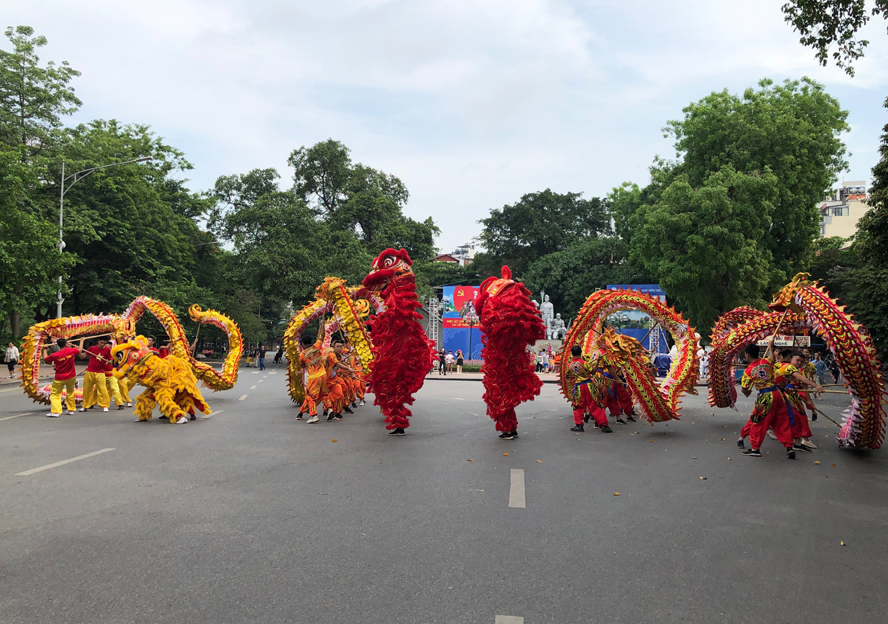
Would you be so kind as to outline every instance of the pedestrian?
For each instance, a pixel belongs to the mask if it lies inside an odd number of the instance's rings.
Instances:
[[[827,363],[822,359],[821,355],[818,351],[815,355],[814,363],[817,381],[823,387],[825,380],[825,375],[828,369]]]
[[[99,338],[96,344],[85,350],[81,349],[78,356],[82,359],[89,359],[86,372],[84,373],[83,396],[82,406],[79,411],[84,412],[93,407],[97,402],[104,412],[109,412],[110,403],[105,372],[106,363],[111,361],[110,348],[106,347],[106,338]]]
[[[535,371],[538,373],[543,372],[543,350],[541,349],[536,356],[536,367]]]
[[[280,364],[281,364],[284,352],[284,348],[282,344],[279,347],[278,351],[276,353],[273,361],[276,366]]]
[[[15,377],[14,369],[20,356],[19,351],[13,342],[9,342],[5,357],[5,361],[9,372],[9,378],[11,379]]]
[[[439,375],[446,375],[445,364],[446,356],[447,352],[442,348],[438,353],[439,365]]]
[[[461,349],[457,351],[456,358],[457,374],[462,374],[462,370],[464,363],[464,357]]]
[[[256,355],[258,360],[260,372],[261,371],[265,370],[265,356],[267,351],[261,343],[257,349]]]
[[[453,374],[453,367],[455,359],[451,351],[448,351],[445,357],[445,362],[447,366],[447,372]]]
[[[548,350],[543,350],[541,353],[541,368],[542,372],[547,373],[549,372],[549,366],[550,362]]]
[[[42,352],[43,358],[46,363],[55,365],[55,372],[51,390],[51,410],[47,417],[58,418],[62,412],[62,401],[61,394],[64,389],[66,393],[65,399],[67,406],[67,414],[74,415],[76,407],[75,390],[76,385],[75,380],[76,375],[75,364],[75,358],[80,352],[80,348],[68,347],[66,339],[60,338],[55,342],[59,348],[55,353],[47,355],[46,346]]]

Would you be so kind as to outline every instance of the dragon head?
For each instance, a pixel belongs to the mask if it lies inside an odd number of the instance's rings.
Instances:
[[[380,253],[374,261],[370,272],[362,282],[363,286],[374,292],[381,291],[397,277],[404,275],[412,275],[412,261],[405,249],[396,250],[389,248]]]
[[[154,355],[148,346],[147,339],[141,335],[128,342],[116,345],[111,352],[112,359],[114,363],[114,376],[119,379],[125,377],[131,370],[135,366]]]
[[[810,285],[810,276],[808,273],[800,272],[793,279],[793,280],[774,295],[772,302],[768,307],[774,311],[781,312],[787,309],[797,313],[801,311],[795,303],[795,296],[798,291]]]

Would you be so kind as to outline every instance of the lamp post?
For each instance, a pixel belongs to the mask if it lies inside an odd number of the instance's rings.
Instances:
[[[472,359],[472,338],[473,326],[478,322],[479,318],[474,307],[473,301],[470,300],[465,303],[459,313],[460,317],[465,321],[469,323],[470,327],[469,359]]]
[[[74,184],[95,171],[102,169],[134,163],[151,161],[152,157],[141,157],[141,158],[100,166],[90,168],[79,171],[66,177],[65,174],[65,161],[62,160],[60,203],[59,234],[59,240],[58,249],[61,254],[66,246],[63,240],[63,206],[65,194]],[[63,277],[61,274],[58,279],[57,318],[61,318],[63,301],[62,292]],[[72,180],[66,189],[65,185],[68,180]]]

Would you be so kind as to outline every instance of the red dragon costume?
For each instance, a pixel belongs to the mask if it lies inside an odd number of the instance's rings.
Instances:
[[[517,421],[515,407],[525,401],[532,400],[541,393],[542,384],[526,354],[526,348],[545,337],[545,329],[536,307],[531,303],[530,293],[524,285],[511,279],[511,272],[508,266],[502,266],[501,278],[491,277],[482,282],[476,308],[484,330],[482,337],[484,363],[482,369],[485,392],[483,397],[487,405],[487,413],[496,423],[496,430],[502,433],[500,438],[511,439],[517,437]]]
[[[428,340],[419,322],[421,315],[415,311],[421,306],[417,297],[412,262],[406,250],[385,249],[373,262],[371,271],[363,281],[363,286],[372,291],[381,293],[385,308],[370,320],[373,364],[369,378],[370,390],[375,395],[374,404],[380,407],[385,417],[386,427],[392,435],[404,435],[412,412],[405,406],[414,404],[413,394],[422,387],[426,375],[432,367],[434,344]]]

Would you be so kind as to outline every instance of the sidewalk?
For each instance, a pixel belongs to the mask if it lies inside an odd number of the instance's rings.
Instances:
[[[0,380],[0,388],[21,384],[20,374],[21,369],[19,365],[16,368],[16,378],[12,379],[8,379],[8,370],[3,364],[0,374],[3,377]],[[42,385],[51,382],[54,376],[54,370],[52,366],[48,365],[41,365],[39,376]],[[75,363],[77,377],[81,377],[86,370],[87,364],[87,360],[79,361]],[[209,364],[218,370],[222,365],[222,361],[212,360],[202,360],[202,362]],[[242,364],[241,369],[245,368]]]

